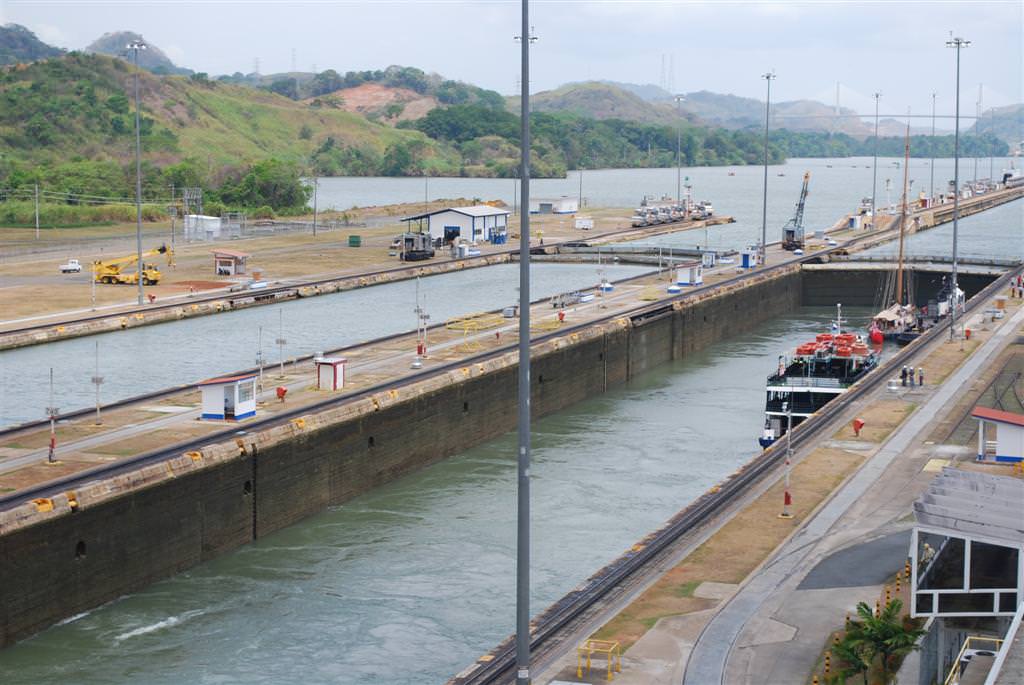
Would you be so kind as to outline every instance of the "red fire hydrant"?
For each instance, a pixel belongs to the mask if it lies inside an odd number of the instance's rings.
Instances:
[[[276,387],[276,394],[278,398],[282,403],[285,401],[285,397],[288,391],[287,387],[281,386]]]
[[[855,436],[859,437],[860,432],[862,428],[866,425],[864,420],[860,418],[856,418],[852,423],[853,431],[854,429]]]

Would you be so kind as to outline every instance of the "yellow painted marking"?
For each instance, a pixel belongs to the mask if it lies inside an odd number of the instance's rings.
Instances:
[[[300,430],[304,429],[306,424],[304,418],[296,418],[291,420],[291,422],[296,428]]]
[[[931,458],[922,469],[923,472],[940,472],[942,468],[950,464],[950,459]]]
[[[48,512],[53,510],[53,503],[51,499],[47,498],[39,498],[32,500],[36,506],[38,512]]]
[[[188,456],[193,462],[197,462],[201,460],[202,456],[201,452],[197,451],[190,451],[186,452],[186,456]]]

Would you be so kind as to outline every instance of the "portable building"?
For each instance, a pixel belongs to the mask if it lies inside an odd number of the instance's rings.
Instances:
[[[241,376],[223,377],[203,381],[198,384],[202,397],[202,409],[201,418],[211,420],[239,420],[256,415],[256,375],[239,375]]]
[[[579,203],[576,197],[563,196],[558,198],[531,198],[529,211],[533,214],[569,214],[579,212]]]
[[[415,221],[420,232],[428,233],[434,241],[439,241],[443,244],[449,244],[461,239],[471,242],[487,241],[497,245],[507,243],[509,210],[487,205],[476,205],[465,207],[453,207],[404,218],[401,220],[409,223],[410,231]]]

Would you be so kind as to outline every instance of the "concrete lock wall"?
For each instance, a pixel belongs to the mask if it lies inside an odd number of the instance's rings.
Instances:
[[[514,429],[517,388],[515,355],[511,354],[448,373],[446,378],[367,398],[246,437],[246,444],[228,444],[147,468],[149,474],[116,487],[103,483],[77,493],[77,506],[71,508],[63,495],[49,514],[20,513],[22,523],[10,524],[14,517],[0,518],[0,590],[0,646],[12,643],[62,619],[134,591],[410,473]],[[648,316],[624,317],[540,344],[532,365],[532,407],[536,417],[553,413],[666,362],[681,357],[727,337],[748,332],[769,319],[791,312],[800,305],[801,275],[798,267],[658,309]]]
[[[834,306],[837,302],[846,306],[877,306],[879,295],[889,279],[894,279],[893,271],[868,269],[860,270],[847,269],[825,270],[804,270],[802,277],[801,301],[804,305],[817,306]],[[913,271],[909,276],[917,307],[927,305],[930,298],[934,298],[942,286],[942,280],[949,272]],[[994,280],[996,276],[960,273],[958,277],[959,287],[964,290],[967,299],[971,298]]]

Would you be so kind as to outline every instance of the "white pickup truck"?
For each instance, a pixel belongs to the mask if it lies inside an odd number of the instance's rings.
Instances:
[[[79,273],[82,271],[82,267],[78,259],[69,259],[67,263],[60,265],[59,269],[61,273]]]

